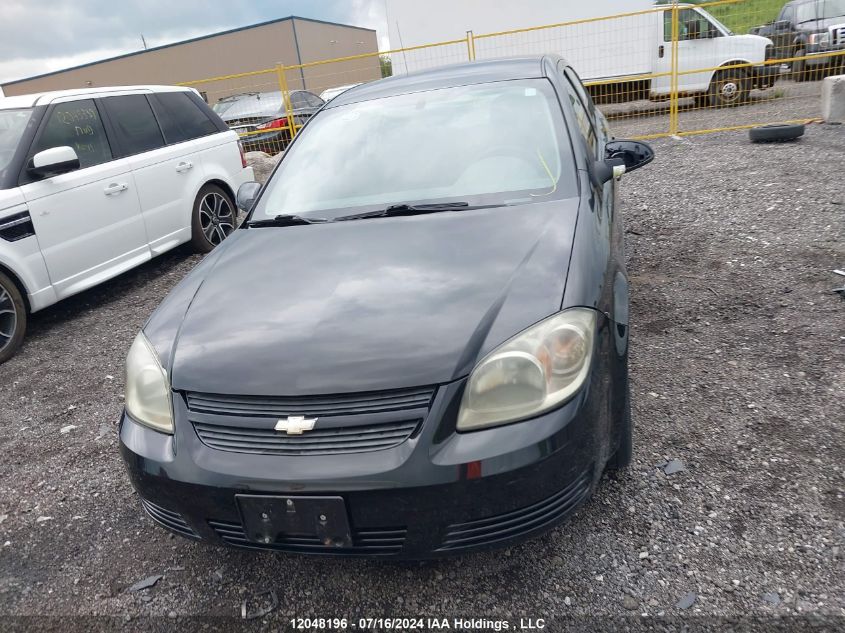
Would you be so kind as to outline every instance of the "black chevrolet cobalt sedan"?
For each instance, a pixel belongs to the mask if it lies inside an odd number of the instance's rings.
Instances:
[[[387,79],[353,88],[330,102],[296,137],[266,185],[244,184],[237,198],[248,219],[172,291],[135,339],[128,356],[125,410],[120,425],[121,450],[142,505],[156,522],[185,537],[234,546],[306,553],[424,558],[510,544],[554,527],[588,499],[605,469],[625,467],[631,459],[632,433],[627,367],[629,323],[622,220],[615,196],[619,176],[650,161],[654,154],[645,143],[615,140],[573,70],[560,58],[547,56],[472,63]]]

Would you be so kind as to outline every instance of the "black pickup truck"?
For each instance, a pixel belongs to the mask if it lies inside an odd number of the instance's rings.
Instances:
[[[816,78],[826,67],[831,67],[834,73],[842,72],[845,67],[845,0],[793,0],[785,4],[776,20],[768,24],[752,28],[749,32],[771,39],[775,45],[773,58],[786,60],[799,57],[804,59],[790,61],[793,78],[798,81]],[[843,53],[832,57],[831,53]]]

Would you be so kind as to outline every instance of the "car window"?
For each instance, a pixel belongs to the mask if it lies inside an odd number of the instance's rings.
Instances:
[[[112,153],[99,112],[93,99],[83,100],[57,104],[49,114],[46,123],[34,143],[29,157],[43,150],[61,146],[70,146],[75,150],[80,162],[80,168],[86,168],[112,160]]]
[[[559,102],[551,83],[545,79],[523,79],[435,89],[385,97],[339,106],[322,112],[291,145],[262,196],[252,217],[258,219],[283,213],[328,217],[383,208],[391,204],[465,200],[470,204],[499,204],[518,205],[577,196],[576,168]]]
[[[595,158],[597,150],[597,139],[590,112],[590,107],[593,103],[589,100],[589,96],[584,92],[584,97],[580,96],[579,89],[583,92],[577,77],[571,78],[568,72],[565,75],[565,83],[567,95],[575,113],[575,116],[578,128],[588,147],[592,153],[592,157]],[[584,98],[588,100],[585,104]]]
[[[194,102],[186,92],[164,92],[155,94],[151,99],[167,143],[171,144],[193,139],[216,133],[218,129],[198,104]]]
[[[292,93],[290,98],[292,106],[295,109],[307,107],[309,105],[304,94],[304,93],[298,92]]]
[[[787,21],[791,23],[793,19],[794,15],[794,7],[790,5],[785,5],[783,8],[778,19],[780,21]]]
[[[105,97],[103,101],[109,115],[110,121],[116,133],[121,155],[127,156],[153,150],[161,147],[165,144],[161,131],[148,101],[145,95],[128,95],[124,96]]]
[[[321,107],[324,105],[324,101],[319,97],[311,93],[304,93],[307,102],[309,106],[314,107]]]

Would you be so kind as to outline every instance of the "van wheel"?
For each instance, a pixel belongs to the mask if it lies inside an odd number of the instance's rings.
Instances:
[[[746,73],[741,69],[728,69],[717,72],[713,79],[709,90],[710,102],[713,107],[729,107],[738,105],[747,101],[749,92],[749,81]]]
[[[194,204],[192,219],[192,245],[197,252],[207,253],[220,244],[235,229],[236,215],[235,205],[230,195],[221,188],[215,185],[208,184],[203,187],[198,194]]]
[[[6,275],[0,272],[0,365],[13,356],[22,343],[27,325],[27,315],[26,306],[16,284]]]
[[[633,447],[633,425],[631,411],[630,386],[626,386],[626,403],[619,430],[619,444],[616,451],[608,461],[606,466],[608,470],[620,470],[628,467],[632,461]]]

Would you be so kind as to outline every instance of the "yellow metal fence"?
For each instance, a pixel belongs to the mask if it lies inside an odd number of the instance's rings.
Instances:
[[[777,122],[811,122],[819,116],[820,79],[826,74],[843,72],[845,65],[845,31],[808,34],[774,24],[783,0],[713,0],[686,4],[668,1],[645,10],[479,35],[469,30],[463,38],[381,52],[289,65],[185,82],[199,90],[241,136],[246,148],[274,153],[282,151],[311,114],[303,89],[312,92],[450,64],[516,55],[554,53],[562,54],[582,78],[599,107],[611,121],[617,135],[643,139],[741,129]],[[743,36],[750,31],[768,38]],[[275,108],[277,114],[268,120],[266,113]]]

